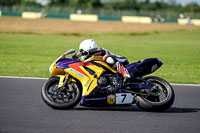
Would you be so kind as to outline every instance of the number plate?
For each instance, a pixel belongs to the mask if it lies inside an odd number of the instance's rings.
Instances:
[[[130,93],[116,93],[116,104],[132,104],[134,96]]]

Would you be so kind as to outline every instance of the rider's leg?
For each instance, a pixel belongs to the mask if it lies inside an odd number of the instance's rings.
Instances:
[[[123,75],[124,79],[130,78],[130,75],[128,71],[120,62],[116,62],[115,64],[117,68],[117,71]]]
[[[124,80],[124,82],[127,82],[125,81],[131,77],[127,69],[116,59],[111,55],[105,55],[103,58],[106,63],[110,65],[112,66],[110,67],[116,68],[116,69],[118,72],[119,73],[123,76]]]

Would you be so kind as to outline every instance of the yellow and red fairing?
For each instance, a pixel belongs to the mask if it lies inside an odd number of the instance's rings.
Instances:
[[[65,73],[66,72],[74,77],[81,82],[83,90],[82,92],[82,96],[86,96],[90,94],[97,86],[97,81],[101,74],[105,72],[106,70],[101,67],[100,67],[88,62],[77,62],[79,63],[70,64],[69,66],[70,68],[65,69]],[[117,73],[118,72],[114,70],[108,65],[104,62],[100,61],[93,61],[102,65],[113,72]],[[94,72],[94,74],[89,73],[86,69],[87,68],[88,68]]]
[[[70,68],[65,69],[66,72],[71,75],[75,78],[81,82],[83,90],[82,91],[82,96],[85,96],[90,94],[93,89],[97,86],[97,80],[101,74],[105,71],[104,69],[96,66],[90,63],[86,62],[81,62],[79,63],[70,64],[69,66]],[[94,71],[96,74],[97,75],[93,75],[88,72],[84,67],[87,67]]]
[[[76,79],[77,80],[79,80],[82,85],[82,96],[86,96],[90,94],[97,86],[97,81],[100,76],[101,75],[107,70],[103,69],[105,68],[108,70],[109,70],[114,73],[117,73],[117,71],[111,68],[108,64],[104,62],[102,56],[93,56],[93,57],[84,62],[82,62],[70,59],[66,59],[58,58],[51,66],[51,76],[56,76],[60,77],[59,87],[61,87],[65,77],[66,79],[66,74],[69,75],[70,75]],[[91,73],[85,69],[89,69],[94,73]],[[70,65],[70,61],[73,61],[72,65],[71,63]],[[67,79],[71,81],[74,79]],[[100,64],[100,66],[98,65],[96,64]],[[103,68],[101,67],[102,65],[103,67]]]

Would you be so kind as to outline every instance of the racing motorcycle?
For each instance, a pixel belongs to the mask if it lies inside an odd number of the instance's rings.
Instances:
[[[71,49],[54,61],[50,67],[51,78],[43,85],[41,93],[43,99],[46,104],[53,108],[58,109],[71,109],[80,103],[81,106],[90,106],[94,107],[99,106],[116,106],[129,105],[136,104],[140,108],[145,111],[158,112],[164,111],[170,108],[174,101],[175,95],[172,86],[166,81],[158,77],[152,76],[144,76],[156,71],[163,63],[156,58],[151,58],[136,62],[125,66],[129,72],[134,72],[134,77],[128,81],[124,83],[120,89],[116,89],[116,80],[118,80],[121,75],[114,69],[104,62],[101,57],[97,56],[93,56],[86,60],[82,61],[68,57],[67,59],[64,55],[69,55],[75,52],[75,50]]]

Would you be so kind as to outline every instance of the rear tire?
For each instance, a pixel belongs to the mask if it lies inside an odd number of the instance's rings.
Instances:
[[[53,108],[58,109],[70,109],[74,107],[80,102],[81,98],[81,90],[79,86],[74,82],[70,83],[73,89],[70,92],[69,89],[68,84],[64,90],[60,91],[58,87],[59,82],[59,78],[58,77],[55,77],[51,78],[43,85],[41,93],[42,98],[47,105]]]
[[[159,96],[153,97],[144,96],[140,95],[136,96],[135,101],[136,99],[136,104],[143,110],[153,112],[161,112],[166,110],[170,108],[174,101],[175,97],[174,91],[170,84],[166,81],[165,80],[158,77],[152,76],[148,76],[150,77],[146,77],[143,79],[151,82],[157,86],[158,86],[161,91],[159,92],[162,93],[166,96],[163,100],[160,101]]]

